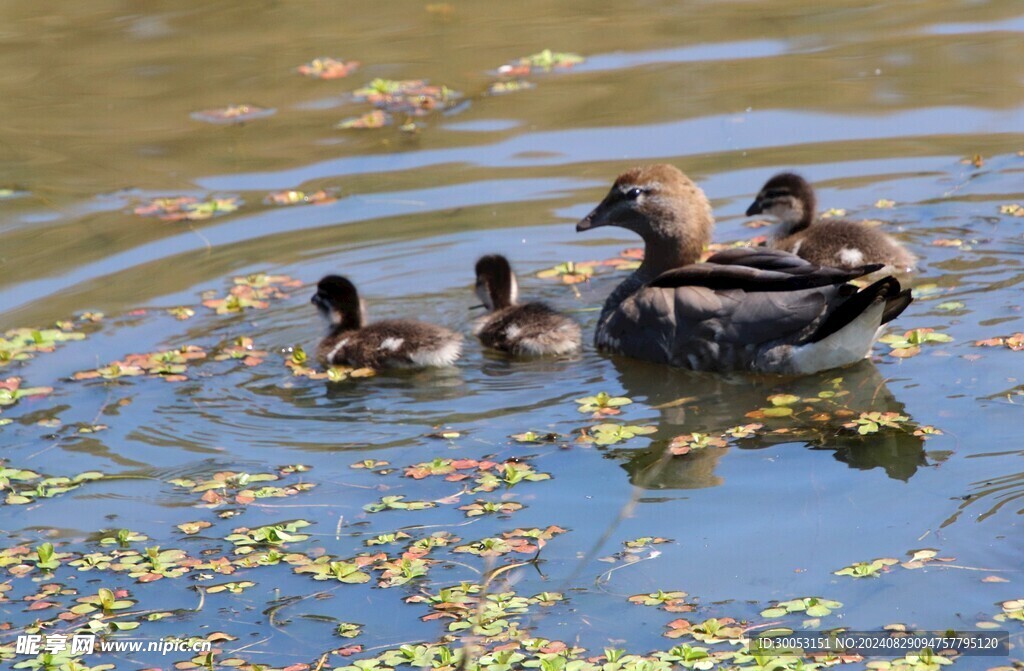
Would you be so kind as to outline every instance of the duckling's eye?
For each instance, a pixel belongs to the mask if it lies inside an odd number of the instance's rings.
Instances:
[[[625,192],[625,197],[630,200],[635,200],[646,191],[639,187],[634,187]]]

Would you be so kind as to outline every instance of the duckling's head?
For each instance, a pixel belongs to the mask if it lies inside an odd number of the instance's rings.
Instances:
[[[327,275],[318,282],[316,293],[311,298],[311,302],[332,325],[348,330],[361,328],[363,321],[363,308],[356,288],[347,278],[336,275]]]
[[[475,269],[476,275],[475,293],[488,310],[496,310],[515,305],[518,299],[518,285],[517,280],[506,258],[500,255],[488,255],[482,257],[477,261]]]
[[[746,215],[768,214],[778,219],[782,224],[779,234],[783,236],[794,233],[807,227],[813,222],[816,210],[816,199],[813,189],[805,179],[794,173],[785,172],[775,175],[762,187],[755,200],[746,211]]]
[[[694,263],[705,246],[709,243],[714,222],[709,203],[703,191],[676,167],[665,164],[656,164],[632,169],[620,175],[602,202],[576,225],[577,232],[609,225],[622,227],[639,234],[646,241],[648,255],[662,251],[671,251],[677,258],[674,263]]]

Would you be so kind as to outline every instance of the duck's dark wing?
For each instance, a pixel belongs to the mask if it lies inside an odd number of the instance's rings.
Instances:
[[[713,255],[705,262],[684,266],[664,273],[653,280],[649,286],[662,288],[701,287],[716,290],[741,290],[749,292],[778,292],[795,291],[845,283],[850,280],[866,275],[882,268],[881,264],[866,265],[850,269],[846,269],[818,266],[788,252],[766,248],[734,248]]]

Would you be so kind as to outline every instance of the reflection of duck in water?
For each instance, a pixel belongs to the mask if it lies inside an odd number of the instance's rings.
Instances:
[[[912,435],[912,429],[882,430],[864,437],[843,425],[868,412],[891,412],[906,416],[905,407],[890,393],[880,372],[871,362],[795,379],[745,375],[724,376],[696,373],[628,360],[613,360],[626,396],[644,399],[647,405],[662,409],[662,437],[698,433],[718,438],[729,428],[755,423],[764,425],[751,436],[737,440],[729,437],[729,442],[743,449],[760,449],[784,443],[803,443],[813,449],[832,450],[836,459],[860,471],[882,467],[890,478],[908,481],[926,463],[922,437]],[[714,487],[722,482],[713,472],[727,448],[713,447],[694,450],[683,456],[668,456],[666,443],[659,441],[646,450],[620,450],[613,453],[629,458],[624,466],[633,484],[649,489]],[[760,408],[774,407],[768,397],[786,401],[782,394],[800,399],[791,403],[792,414],[777,418],[757,416]]]

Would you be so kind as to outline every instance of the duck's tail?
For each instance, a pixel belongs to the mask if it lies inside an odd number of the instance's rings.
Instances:
[[[845,328],[873,306],[884,301],[880,319],[876,327],[889,322],[901,314],[913,300],[909,289],[903,290],[899,282],[895,277],[890,276],[881,279],[853,295],[832,312],[809,339],[810,343],[819,342]]]

